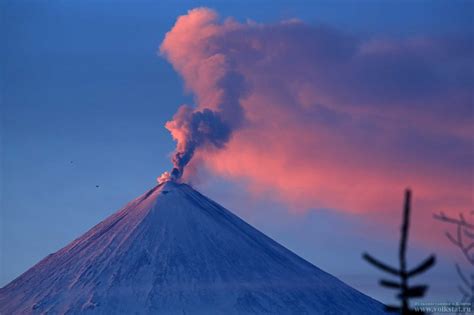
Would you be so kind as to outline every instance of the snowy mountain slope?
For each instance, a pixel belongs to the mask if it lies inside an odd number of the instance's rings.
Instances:
[[[54,254],[50,255],[0,290],[0,314],[59,313],[73,314],[82,313],[105,314],[382,314],[382,304],[364,295],[304,260],[255,229],[230,212],[186,185],[167,182],[152,189],[94,227],[82,236]]]

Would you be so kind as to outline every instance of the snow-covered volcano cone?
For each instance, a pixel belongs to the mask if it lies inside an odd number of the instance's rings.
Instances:
[[[9,284],[0,290],[0,314],[75,314],[80,313],[111,314],[382,314],[383,305],[364,295],[294,254],[241,220],[230,212],[186,185],[165,181],[129,204],[56,253],[48,256]]]

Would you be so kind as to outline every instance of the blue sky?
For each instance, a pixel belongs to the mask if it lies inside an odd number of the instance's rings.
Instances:
[[[2,4],[1,97],[1,201],[0,285],[6,284],[46,255],[57,250],[135,197],[155,184],[156,177],[171,167],[169,157],[175,146],[164,125],[182,103],[192,103],[192,96],[185,93],[182,81],[165,59],[158,56],[157,50],[165,35],[172,27],[177,17],[196,7],[211,7],[224,16],[231,16],[241,21],[249,19],[264,23],[297,17],[311,24],[327,24],[354,34],[402,37],[421,35],[472,34],[472,2],[462,1],[80,1],[6,1]],[[376,283],[380,275],[359,258],[364,249],[394,261],[396,241],[390,237],[373,240],[363,231],[371,226],[348,216],[343,217],[326,210],[316,210],[296,217],[288,216],[286,207],[271,199],[248,196],[241,184],[225,182],[217,178],[198,185],[199,190],[240,215],[250,223],[323,269],[338,276],[352,285],[371,295],[385,300],[387,292],[379,292]],[[456,297],[452,258],[441,258],[436,274],[429,279],[433,284],[433,298]],[[414,261],[430,252],[428,248],[419,254],[413,253]],[[340,226],[337,234],[330,226]],[[279,219],[272,221],[268,211]]]

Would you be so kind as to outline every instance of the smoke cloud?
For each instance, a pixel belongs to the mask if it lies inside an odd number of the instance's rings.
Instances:
[[[174,118],[166,124],[166,128],[170,131],[173,137],[177,142],[177,149],[172,159],[174,168],[171,174],[173,177],[178,178],[182,175],[184,167],[187,165],[193,156],[196,149],[207,145],[211,145],[216,148],[222,148],[229,139],[231,134],[231,129],[230,124],[224,122],[219,113],[206,108],[202,110],[195,110],[189,106],[183,105],[178,111]]]
[[[380,213],[385,209],[395,210],[397,215],[402,191],[408,184],[415,190],[415,206],[431,217],[433,211],[459,211],[472,208],[473,138],[472,94],[474,78],[474,49],[469,37],[364,38],[325,26],[311,26],[295,19],[274,24],[240,23],[232,19],[221,20],[213,10],[198,8],[179,18],[162,43],[160,52],[184,79],[186,89],[195,95],[196,107],[183,106],[166,126],[178,144],[173,161],[180,177],[186,164],[232,180],[245,181],[251,192],[259,194],[270,193],[297,210],[321,207],[360,213]]]
[[[174,167],[171,173],[172,178],[179,179],[183,174],[184,168],[192,159],[196,150],[205,150],[222,149],[230,139],[234,130],[240,127],[244,119],[240,99],[245,96],[246,90],[244,78],[233,66],[226,55],[222,54],[211,42],[213,37],[221,32],[220,27],[212,22],[218,17],[213,11],[205,9],[194,9],[191,14],[179,18],[172,31],[168,33],[160,48],[160,52],[171,61],[176,70],[191,80],[186,80],[187,88],[194,92],[197,98],[197,107],[193,108],[187,105],[181,106],[171,121],[165,125],[177,143],[177,147],[172,159]],[[199,34],[193,34],[195,30],[199,30]],[[189,54],[192,50],[196,54]]]

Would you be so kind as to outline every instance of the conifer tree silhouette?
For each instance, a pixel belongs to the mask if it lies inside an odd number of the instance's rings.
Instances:
[[[399,267],[395,268],[378,260],[367,253],[362,254],[364,259],[374,266],[393,276],[398,277],[398,281],[380,279],[380,286],[388,288],[398,290],[397,298],[402,302],[400,306],[390,305],[386,306],[386,311],[404,315],[419,314],[424,314],[424,312],[412,310],[409,304],[410,299],[423,297],[428,289],[428,285],[420,285],[410,286],[408,282],[413,277],[426,271],[435,264],[436,259],[433,254],[427,258],[416,267],[407,271],[406,255],[409,227],[410,223],[411,199],[411,192],[408,188],[405,192],[405,199],[403,213],[403,219],[401,229],[401,234],[399,248]]]

